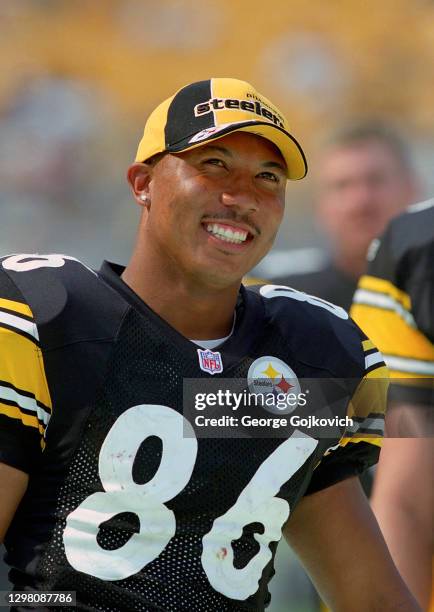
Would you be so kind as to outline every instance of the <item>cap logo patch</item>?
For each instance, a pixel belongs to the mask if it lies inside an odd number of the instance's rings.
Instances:
[[[225,98],[214,98],[198,104],[194,108],[194,114],[197,117],[210,113],[227,109],[232,110],[240,110],[250,112],[257,115],[278,126],[284,129],[284,123],[276,114],[264,106],[258,99],[253,100],[255,101]]]
[[[223,124],[223,125],[207,128],[201,131],[196,134],[189,140],[189,144],[192,143],[199,142],[208,138],[214,134],[219,132],[225,129],[228,125],[233,125],[231,124]]]

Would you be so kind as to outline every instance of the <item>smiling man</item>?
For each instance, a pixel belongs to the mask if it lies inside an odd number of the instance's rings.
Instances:
[[[287,168],[279,149],[271,142],[255,135],[237,131],[211,144],[207,144],[176,155],[166,155],[151,164],[136,163],[129,169],[128,177],[137,201],[145,207],[132,260],[122,275],[123,280],[139,295],[146,296],[146,303],[185,336],[206,339],[223,336],[231,330],[234,313],[234,307],[240,287],[240,274],[252,268],[271,248],[284,211]],[[161,282],[163,270],[168,283],[164,288]],[[214,312],[216,303],[220,306],[211,317],[209,312]]]
[[[273,573],[273,559],[282,531],[301,558],[327,602],[336,611],[414,611],[418,609],[395,568],[355,476],[378,459],[385,386],[368,384],[385,376],[383,358],[342,309],[285,287],[266,286],[257,291],[243,288],[241,278],[270,250],[284,211],[286,179],[301,179],[307,171],[304,156],[281,112],[249,84],[235,79],[213,79],[188,85],[160,105],[149,118],[128,178],[134,198],[143,209],[135,247],[127,268],[105,262],[98,274],[66,255],[12,255],[0,260],[0,538],[4,537],[14,590],[8,600],[16,611],[31,601],[47,602],[54,591],[74,591],[78,610],[161,611],[259,611],[269,605],[268,583]],[[339,398],[343,415],[353,418],[354,426],[324,437],[291,430],[286,437],[199,437],[194,433],[183,405],[183,380],[193,378],[204,384],[211,378],[258,379],[265,375],[273,390],[291,389],[303,379],[327,378],[347,381]]]

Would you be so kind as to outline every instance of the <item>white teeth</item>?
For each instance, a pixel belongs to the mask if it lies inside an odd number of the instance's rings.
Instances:
[[[207,231],[222,240],[222,241],[239,244],[243,243],[247,238],[248,232],[244,230],[233,230],[227,227],[220,226],[216,223],[208,223],[206,227]]]

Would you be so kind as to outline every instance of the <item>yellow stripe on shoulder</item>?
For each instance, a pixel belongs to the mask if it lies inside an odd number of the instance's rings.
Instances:
[[[3,298],[0,298],[0,308],[5,308],[20,314],[28,316],[33,317],[33,314],[30,308],[27,304]]]
[[[362,347],[364,351],[369,351],[367,350],[375,349],[376,347],[372,341],[368,339],[363,341],[362,342]]]
[[[371,413],[380,414],[384,414],[386,410],[387,400],[387,395],[389,384],[389,371],[386,367],[382,366],[367,373],[360,382],[349,403],[348,412],[348,417],[367,418]]]
[[[264,279],[255,277],[247,276],[242,279],[242,282],[244,286],[260,285],[265,285],[271,282]]]
[[[23,413],[18,407],[9,405],[4,403],[0,402],[0,413],[8,417],[20,420],[26,426],[32,427],[38,430],[42,436],[44,432],[44,427],[39,423],[37,417]]]
[[[429,361],[434,361],[434,346],[420,331],[412,327],[395,312],[369,306],[362,304],[354,304],[351,311],[351,314],[353,318],[367,336],[373,339],[379,350],[384,354],[390,354],[410,358]]]
[[[324,456],[331,454],[336,451],[340,447],[345,447],[349,444],[356,444],[360,442],[364,442],[372,445],[378,447],[382,446],[383,437],[376,434],[372,434],[366,433],[358,434],[356,433],[352,436],[343,436],[339,442],[338,445],[327,450]]]
[[[389,281],[368,275],[363,275],[359,281],[358,288],[379,293],[386,294],[392,297],[403,305],[405,309],[411,311],[411,298],[407,293],[399,289]]]
[[[384,365],[382,365],[365,374],[364,378],[367,379],[384,379],[386,387],[388,383],[390,375],[390,371],[388,367]]]
[[[339,446],[345,446],[350,443],[354,443],[365,442],[375,446],[381,447],[382,445],[383,437],[375,434],[370,434],[364,433],[359,435],[358,437],[357,433],[352,437],[344,437],[339,441]]]
[[[424,387],[431,388],[433,384],[433,376],[429,374],[413,373],[397,370],[390,369],[390,384],[401,384],[404,386],[420,386]],[[400,382],[401,379],[405,379],[403,380]],[[433,364],[434,367],[434,361]]]
[[[4,381],[9,383],[19,390],[30,392],[37,400],[50,409],[52,408],[52,404],[45,372],[43,357],[41,350],[34,342],[20,334],[10,330],[0,327],[0,381]]]

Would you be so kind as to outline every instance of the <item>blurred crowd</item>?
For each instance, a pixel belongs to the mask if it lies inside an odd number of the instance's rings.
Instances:
[[[430,193],[434,185],[431,169],[434,161],[433,88],[426,85],[434,70],[432,48],[433,5],[427,1],[387,0],[369,11],[356,1],[315,7],[295,1],[276,0],[272,11],[260,1],[220,2],[209,1],[198,6],[193,0],[162,0],[158,4],[134,0],[106,0],[103,9],[89,0],[78,0],[72,3],[61,0],[4,0],[0,7],[0,131],[0,251],[67,251],[97,266],[102,256],[125,262],[132,240],[137,212],[130,202],[124,175],[150,109],[179,85],[211,76],[233,76],[246,79],[277,101],[289,118],[293,131],[306,148],[311,170],[306,180],[288,190],[287,214],[277,241],[273,260],[264,263],[267,277],[271,268],[275,277],[291,273],[288,257],[279,258],[280,251],[290,249],[293,264],[308,268],[323,256],[315,249],[327,247],[327,232],[315,225],[313,195],[320,143],[326,133],[357,117],[364,121],[372,118],[396,125],[414,155],[415,170]]]

